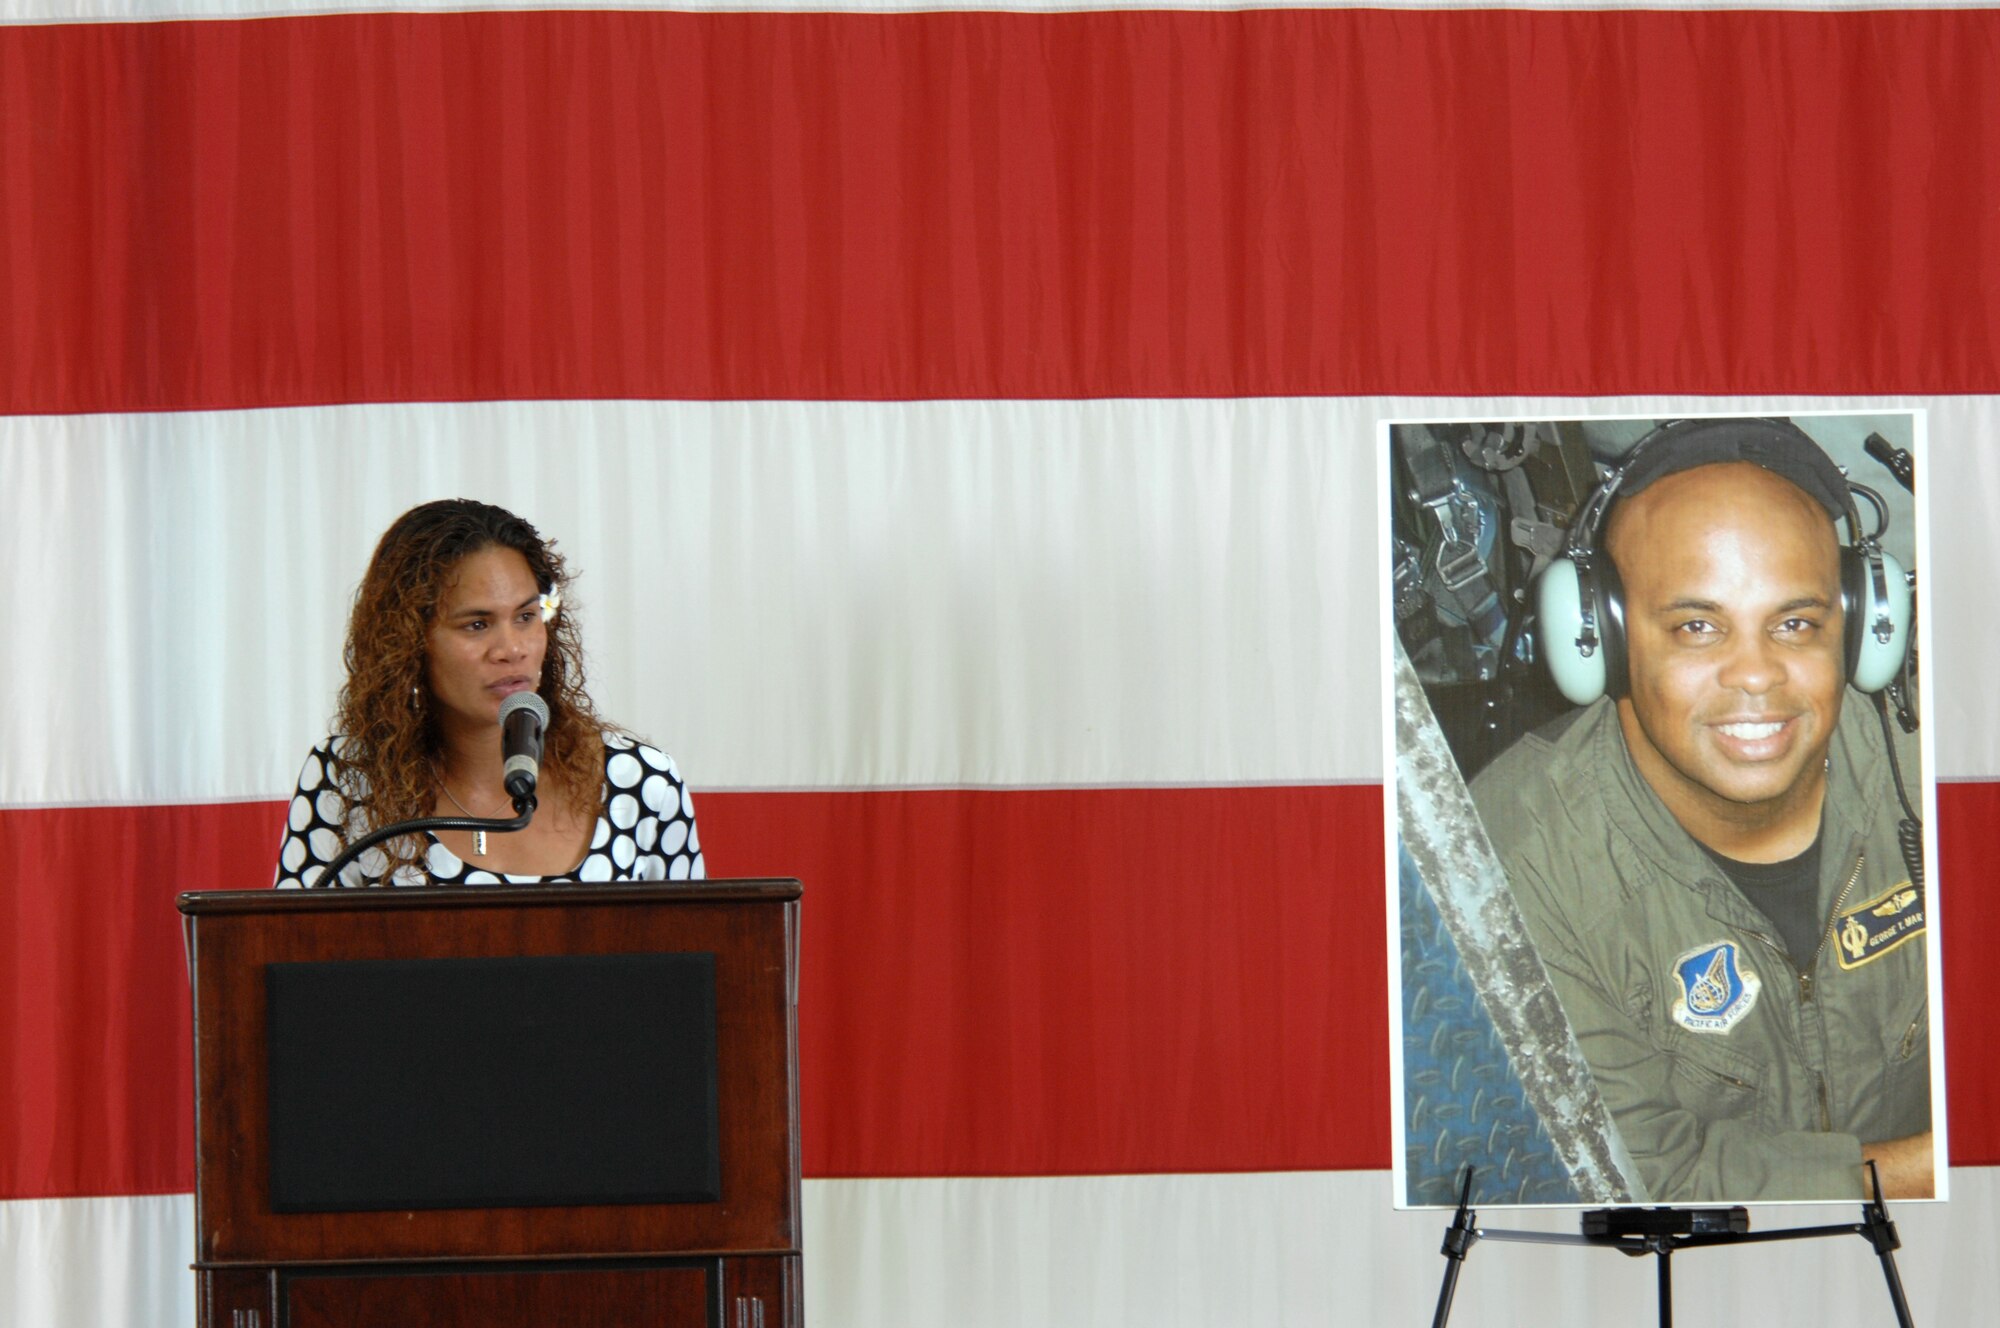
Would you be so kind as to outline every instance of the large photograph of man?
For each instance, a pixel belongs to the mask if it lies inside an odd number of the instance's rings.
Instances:
[[[1737,1202],[1859,1198],[1872,1162],[1889,1197],[1934,1196],[1942,1157],[1934,1125],[1929,924],[1914,635],[1914,416],[1397,424],[1387,430],[1395,670],[1407,685],[1392,693],[1398,850],[1401,1202],[1445,1202],[1468,1164],[1501,1174],[1488,1200]],[[1430,987],[1461,972],[1463,1019],[1496,1026],[1485,1141],[1462,1094],[1447,1104],[1439,1065],[1411,1040],[1411,1021],[1453,1001]],[[1541,1188],[1507,1188],[1507,1159],[1541,1157]],[[1454,951],[1442,967],[1411,944],[1412,929]],[[1544,980],[1561,1017],[1523,1017]],[[1424,766],[1423,745],[1441,738],[1455,771]],[[1830,457],[1821,435],[1845,444],[1847,469]],[[1431,1044],[1478,1046],[1462,1029]],[[1502,1118],[1516,1101],[1532,1128]]]

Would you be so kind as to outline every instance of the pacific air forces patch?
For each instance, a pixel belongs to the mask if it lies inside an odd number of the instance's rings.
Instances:
[[[1738,946],[1732,942],[1716,940],[1688,952],[1675,961],[1674,972],[1680,988],[1672,1004],[1672,1016],[1680,1025],[1696,1032],[1726,1034],[1754,1007],[1762,986],[1758,975],[1742,962]]]
[[[1853,969],[1871,962],[1924,932],[1926,928],[1926,910],[1922,889],[1905,880],[1878,897],[1839,914],[1834,919],[1832,931],[1837,959],[1842,969]]]

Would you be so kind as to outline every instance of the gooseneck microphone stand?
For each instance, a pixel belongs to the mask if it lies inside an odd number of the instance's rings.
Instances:
[[[538,802],[531,786],[529,791],[512,799],[517,815],[512,819],[496,818],[492,819],[458,816],[420,818],[391,824],[372,831],[348,846],[327,866],[314,883],[314,888],[339,887],[341,872],[367,850],[385,840],[404,834],[440,830],[507,832],[519,831],[528,827]]]

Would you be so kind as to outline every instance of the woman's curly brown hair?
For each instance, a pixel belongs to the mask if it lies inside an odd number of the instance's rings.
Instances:
[[[521,553],[542,593],[563,590],[563,606],[550,625],[538,692],[550,709],[541,764],[541,780],[578,806],[595,807],[601,799],[604,726],[585,692],[584,665],[564,560],[529,522],[495,506],[464,498],[425,503],[401,515],[381,537],[357,593],[343,650],[347,677],[338,699],[335,731],[343,736],[336,768],[341,790],[362,829],[431,814],[442,740],[427,678],[427,636],[440,600],[462,558],[493,545]],[[402,836],[382,846],[390,865],[385,877],[404,866],[421,867],[426,843],[418,836]]]

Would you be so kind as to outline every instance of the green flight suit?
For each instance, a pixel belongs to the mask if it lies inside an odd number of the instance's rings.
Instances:
[[[1674,820],[1632,762],[1612,701],[1602,700],[1515,744],[1471,785],[1483,821],[1592,1072],[1653,1203],[1859,1198],[1861,1146],[1931,1129],[1926,900],[1912,885],[1895,834],[1900,811],[1872,700],[1849,690],[1830,746],[1819,896],[1829,923],[1818,954],[1801,973],[1772,925]],[[1905,785],[1919,797],[1916,743],[1896,733]]]

